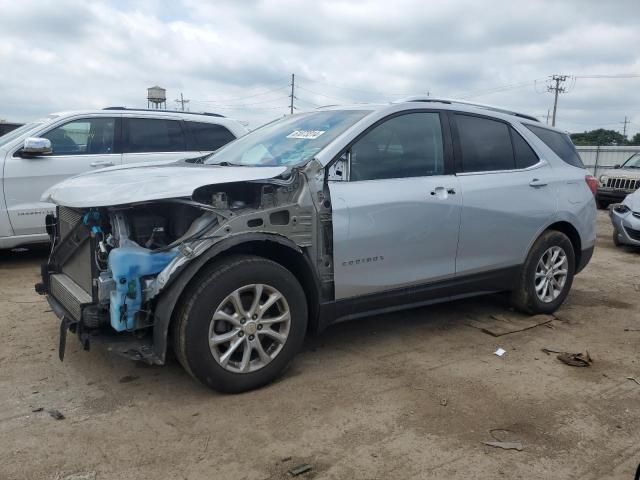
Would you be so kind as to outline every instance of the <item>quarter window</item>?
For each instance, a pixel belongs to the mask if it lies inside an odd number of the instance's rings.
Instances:
[[[166,152],[185,151],[186,149],[184,136],[180,122],[174,120],[127,118],[128,138],[125,148],[125,152],[131,153],[148,152]]]
[[[221,125],[209,123],[197,122],[186,122],[191,132],[193,141],[191,148],[192,150],[207,151],[214,151],[226,144],[235,139],[235,137],[228,129]]]
[[[114,140],[115,118],[91,118],[71,121],[42,135],[42,137],[49,139],[52,146],[53,155],[73,155],[96,154],[109,154],[114,152]]]
[[[511,134],[515,156],[516,168],[526,168],[535,165],[539,160],[536,154],[533,150],[520,134],[513,129],[511,129]]]
[[[515,168],[515,159],[508,125],[502,122],[468,115],[455,114],[462,157],[462,171],[469,172],[507,170]]]
[[[444,174],[444,161],[442,132],[439,113],[430,112],[417,112],[394,117],[375,127],[353,145],[351,149],[351,180],[355,181],[414,177]]]
[[[581,168],[585,168],[583,163],[568,135],[552,130],[541,127],[530,125],[524,125],[542,141],[559,157],[565,162],[573,166]]]

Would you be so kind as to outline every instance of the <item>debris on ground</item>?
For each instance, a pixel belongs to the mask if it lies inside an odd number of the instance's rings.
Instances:
[[[290,456],[288,456],[281,459],[282,464],[283,463],[290,461],[293,458]]]
[[[640,329],[629,328],[625,328],[624,331],[627,332],[640,332]]]
[[[446,399],[441,399],[440,401],[440,405],[443,406],[447,406],[448,402],[449,401],[445,398]]]
[[[297,476],[312,470],[312,466],[309,464],[302,464],[293,468],[288,471],[292,476]]]
[[[45,409],[43,407],[40,407],[32,409],[32,412],[35,413],[41,412]]]
[[[119,379],[119,383],[130,383],[140,378],[137,376],[131,375],[127,375]]]
[[[66,418],[59,410],[55,409],[50,409],[52,410],[48,410],[48,412],[52,418],[56,419],[57,420],[63,420]]]
[[[496,355],[500,357],[502,357],[506,352],[507,351],[502,348],[498,348],[494,353]]]
[[[513,450],[522,451],[524,446],[519,442],[507,442],[492,441],[488,442],[481,442],[485,445],[497,448],[508,450]]]
[[[519,315],[514,313],[507,316],[495,314],[482,318],[478,318],[470,317],[466,324],[471,327],[476,328],[490,335],[497,337],[512,333],[523,331],[542,325],[550,325],[550,322],[556,318],[551,315],[537,315],[531,316]]]
[[[548,348],[542,348],[541,351],[542,351],[546,354],[549,355],[552,353],[561,354],[559,353],[564,353],[563,351],[550,349]]]
[[[639,385],[640,385],[640,381],[637,379],[633,377],[625,377],[629,380],[633,381]]]
[[[590,356],[588,351],[585,353],[573,353],[565,352],[561,353],[557,356],[558,360],[559,360],[568,365],[578,367],[588,367],[594,362]]]

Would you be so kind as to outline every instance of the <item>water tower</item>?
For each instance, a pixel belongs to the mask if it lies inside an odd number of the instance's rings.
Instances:
[[[166,109],[166,89],[156,85],[147,89],[148,91],[148,108],[150,107],[156,109],[162,108]]]

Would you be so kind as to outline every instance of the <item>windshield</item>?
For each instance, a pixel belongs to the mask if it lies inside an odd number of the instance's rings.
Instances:
[[[371,111],[365,110],[331,110],[312,112],[294,115],[268,124],[226,145],[211,155],[204,163],[209,164],[225,164],[249,166],[293,166],[302,164],[308,161],[334,139]]]
[[[34,121],[33,123],[26,124],[14,130],[13,130],[2,136],[0,136],[0,147],[5,145],[17,138],[23,134],[36,128],[42,124]]]
[[[640,153],[637,153],[629,158],[623,165],[622,167],[625,168],[635,168],[640,169]]]

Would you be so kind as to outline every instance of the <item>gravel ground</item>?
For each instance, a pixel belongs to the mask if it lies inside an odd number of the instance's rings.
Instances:
[[[260,390],[236,396],[219,395],[197,384],[173,360],[165,367],[149,367],[112,356],[96,349],[85,353],[71,336],[64,364],[57,359],[58,321],[33,289],[45,249],[0,254],[0,479],[269,479],[292,478],[288,470],[305,463],[313,468],[297,478],[337,479],[442,478],[486,479],[513,478],[632,478],[640,458],[640,385],[627,377],[640,378],[640,252],[613,247],[608,217],[600,211],[598,244],[591,264],[576,279],[570,297],[549,324],[496,338],[468,325],[470,317],[482,322],[494,315],[513,318],[500,295],[452,303],[336,325],[317,338],[311,338],[286,375],[276,383]],[[588,368],[570,367],[540,349],[590,353],[594,363]],[[499,440],[522,443],[522,451],[489,447],[482,442]],[[503,358],[493,355],[498,346],[507,350]],[[48,412],[55,409],[66,418],[57,420]]]

